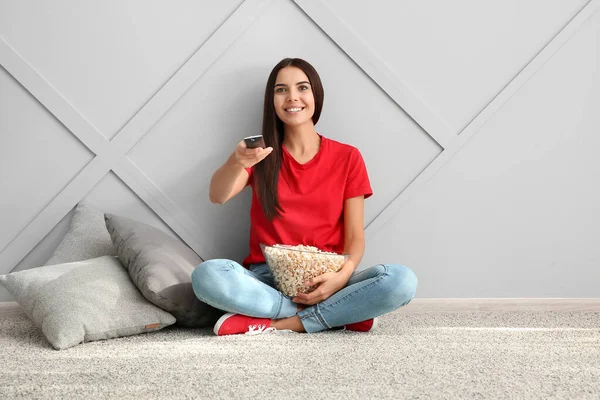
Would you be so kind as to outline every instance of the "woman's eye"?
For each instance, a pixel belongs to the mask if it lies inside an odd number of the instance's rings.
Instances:
[[[284,88],[278,87],[280,88],[276,88],[276,92],[278,93],[282,93],[285,92],[285,88]]]
[[[303,85],[298,88],[303,91],[305,90],[308,90],[309,88],[308,86],[304,85]]]

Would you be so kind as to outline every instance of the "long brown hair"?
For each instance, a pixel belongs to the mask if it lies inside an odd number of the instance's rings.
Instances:
[[[258,196],[265,215],[269,220],[273,220],[276,216],[280,216],[283,209],[279,203],[277,189],[282,157],[282,147],[284,135],[283,123],[276,114],[274,107],[274,88],[278,72],[283,68],[291,66],[301,69],[308,77],[314,98],[315,109],[312,119],[314,125],[318,122],[322,109],[324,94],[323,87],[319,75],[312,65],[300,58],[285,58],[276,65],[271,72],[267,81],[265,92],[262,131],[265,146],[273,148],[273,152],[254,167],[254,183],[258,190]]]

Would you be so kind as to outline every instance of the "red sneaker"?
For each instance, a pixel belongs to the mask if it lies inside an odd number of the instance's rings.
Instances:
[[[274,327],[270,327],[271,321],[270,319],[262,318],[256,318],[238,314],[227,313],[219,318],[213,329],[214,333],[219,336],[223,335],[240,334],[257,334],[277,331]]]
[[[378,318],[373,318],[371,319],[354,323],[345,325],[344,330],[363,332],[368,332],[376,329],[378,325]]]

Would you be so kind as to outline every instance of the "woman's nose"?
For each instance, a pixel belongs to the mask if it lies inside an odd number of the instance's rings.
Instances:
[[[294,89],[288,91],[288,96],[287,100],[289,101],[293,101],[298,99],[298,92]]]

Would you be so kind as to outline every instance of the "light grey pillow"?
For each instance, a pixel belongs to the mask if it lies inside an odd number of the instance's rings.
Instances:
[[[119,260],[112,256],[104,256],[95,259],[35,268],[0,276],[0,281],[15,298],[25,312],[42,331],[48,340],[55,349],[65,349],[83,342],[126,336],[159,330],[174,323],[175,319],[172,315],[147,301],[133,284]]]
[[[213,325],[224,312],[214,308],[202,302],[195,296],[191,282],[191,275],[193,271],[202,261],[196,253],[179,240],[156,228],[138,221],[110,214],[105,214],[106,227],[117,250],[118,257],[127,268],[135,286],[139,289],[146,299],[175,316],[178,325],[190,327],[204,327]]]
[[[105,227],[103,212],[98,211],[90,202],[83,201],[76,206],[69,230],[51,257],[44,265],[50,265],[90,259],[106,255],[116,255],[116,251]]]

